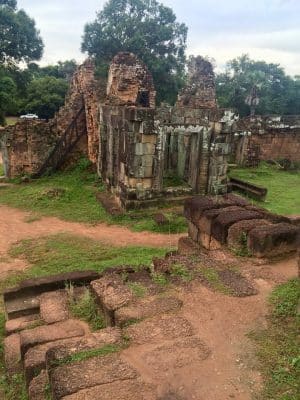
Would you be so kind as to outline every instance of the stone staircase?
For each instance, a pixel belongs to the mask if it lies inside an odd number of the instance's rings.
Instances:
[[[5,328],[6,334],[4,345],[7,374],[10,378],[17,373],[24,374],[30,400],[92,400],[100,398],[106,400],[159,400],[156,385],[143,377],[138,366],[126,359],[126,352],[133,347],[145,344],[152,344],[153,352],[147,350],[145,354],[151,364],[152,357],[158,357],[161,352],[170,352],[174,347],[174,362],[189,363],[192,356],[203,361],[209,354],[207,347],[197,338],[189,321],[177,315],[183,303],[176,295],[167,292],[161,293],[156,289],[144,297],[137,297],[124,280],[124,276],[133,270],[111,270],[101,276],[92,271],[64,274],[25,281],[15,288],[7,290],[4,295],[7,320]],[[88,287],[106,321],[106,327],[93,333],[88,324],[73,317],[69,309],[67,285],[71,284],[79,293],[81,285]]]
[[[60,168],[64,162],[66,158],[82,137],[87,134],[85,123],[85,108],[86,107],[82,106],[70,123],[45,161],[37,172],[33,174],[33,178],[38,178],[45,174],[49,174],[54,171]]]

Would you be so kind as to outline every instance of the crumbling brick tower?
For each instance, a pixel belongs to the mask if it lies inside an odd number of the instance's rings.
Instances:
[[[154,124],[155,102],[155,91],[152,77],[146,66],[133,54],[125,52],[119,54],[113,59],[109,71],[106,102],[100,106],[100,139],[98,163],[98,171],[103,179],[123,207],[128,208],[134,207],[155,197],[154,189],[157,172],[157,134]]]

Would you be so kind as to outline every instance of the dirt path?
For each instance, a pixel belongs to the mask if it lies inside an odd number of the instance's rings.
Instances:
[[[201,361],[195,361],[195,349],[190,354],[188,362],[185,362],[183,353],[190,349],[178,350],[175,345],[166,345],[160,342],[160,351],[158,356],[148,362],[149,354],[153,350],[153,346],[147,344],[131,347],[124,352],[124,358],[138,369],[145,380],[158,386],[162,400],[232,400],[252,400],[254,394],[258,392],[262,384],[260,373],[256,370],[253,344],[247,335],[250,331],[265,327],[267,310],[267,297],[275,285],[297,275],[297,263],[295,257],[272,265],[268,264],[260,266],[249,266],[243,271],[255,285],[258,290],[258,294],[250,297],[240,298],[227,296],[210,290],[195,281],[188,289],[179,289],[178,294],[183,302],[183,308],[176,316],[186,318],[193,326],[195,334],[209,351],[209,356]],[[171,370],[167,365],[172,365]]]
[[[25,220],[31,213],[5,206],[0,206],[0,278],[10,272],[16,270],[22,270],[27,267],[23,260],[7,260],[7,252],[12,244],[20,240],[60,233],[71,233],[77,235],[81,235],[115,246],[129,246],[164,247],[169,248],[177,246],[179,235],[158,234],[147,232],[131,232],[128,228],[114,225],[100,224],[96,226],[90,226],[85,224],[63,221],[57,218],[51,217],[44,217],[37,221],[29,223]]]

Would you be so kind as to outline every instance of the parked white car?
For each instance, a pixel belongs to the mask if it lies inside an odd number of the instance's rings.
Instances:
[[[40,118],[37,116],[39,115],[33,114],[28,113],[30,114],[21,115],[20,118],[23,119],[36,119]]]

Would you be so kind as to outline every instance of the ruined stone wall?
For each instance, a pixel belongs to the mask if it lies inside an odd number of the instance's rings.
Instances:
[[[26,120],[28,121],[23,121],[13,126],[10,126],[0,133],[0,149],[2,153],[5,175],[10,178],[25,174],[29,175],[37,171],[42,165],[45,159],[45,157],[51,150],[59,138],[56,128],[53,124],[40,121]]]
[[[287,159],[293,162],[300,163],[300,116],[270,116],[266,117],[244,118],[238,122],[236,130],[236,137],[232,139],[235,143],[236,162],[241,165],[256,166],[260,161],[269,160],[278,160]]]

